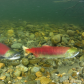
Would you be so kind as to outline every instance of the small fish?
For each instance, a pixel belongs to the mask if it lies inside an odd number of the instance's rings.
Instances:
[[[3,58],[11,60],[19,59],[20,57],[20,53],[17,53],[9,48],[9,47],[2,43],[0,43],[0,59]]]
[[[78,55],[79,53],[78,49],[74,47],[73,48],[67,47],[60,47],[46,46],[38,47],[34,48],[30,48],[30,49],[24,46],[23,47],[23,48],[25,56],[29,54],[30,53],[32,53],[35,57],[42,58],[51,58],[49,59],[54,58],[72,58]]]

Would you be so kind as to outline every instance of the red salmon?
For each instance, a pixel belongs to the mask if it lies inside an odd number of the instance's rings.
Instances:
[[[19,59],[20,58],[20,54],[12,50],[7,46],[4,44],[0,43],[0,59],[3,58],[11,60]]]
[[[64,47],[60,47],[46,46],[38,47],[34,48],[30,48],[30,49],[23,46],[23,48],[25,52],[25,54],[33,53],[35,56],[35,57],[42,58],[61,58],[62,57],[67,58],[71,58],[79,54],[79,50],[78,52],[77,48]]]

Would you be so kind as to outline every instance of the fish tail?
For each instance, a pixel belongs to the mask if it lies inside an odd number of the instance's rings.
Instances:
[[[24,52],[24,56],[26,56],[30,53],[25,50],[30,49],[24,46],[22,46]]]

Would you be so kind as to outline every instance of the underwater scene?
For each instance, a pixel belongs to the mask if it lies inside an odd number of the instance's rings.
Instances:
[[[0,0],[0,84],[84,84],[84,0]]]

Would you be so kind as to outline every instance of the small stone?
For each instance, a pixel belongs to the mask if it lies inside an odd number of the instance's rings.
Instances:
[[[40,62],[41,59],[33,59],[29,60],[30,65],[31,64],[35,64],[39,62]]]
[[[50,32],[49,35],[50,36],[52,37],[54,35],[53,32]]]
[[[42,84],[47,84],[52,81],[51,80],[51,79],[44,77],[42,77],[40,81],[41,83]]]
[[[23,84],[19,81],[14,83],[12,84]]]
[[[26,58],[22,58],[22,64],[26,66],[27,65],[29,64],[29,60]]]
[[[67,76],[63,76],[60,78],[60,82],[63,82],[64,80],[68,80],[69,77]]]
[[[6,84],[2,81],[0,81],[0,84]]]
[[[73,84],[75,81],[75,79],[71,78],[70,83]]]
[[[73,36],[75,33],[75,31],[71,30],[67,30],[67,34],[70,36]]]
[[[7,77],[5,76],[1,76],[0,79],[3,80]]]
[[[21,75],[21,71],[17,69],[14,71],[14,76],[19,77]]]
[[[36,79],[36,75],[32,73],[33,74],[28,75],[27,80],[28,81],[32,81]],[[30,83],[29,82],[29,84],[30,84]]]
[[[76,30],[76,33],[79,34],[80,33],[79,30]]]
[[[79,65],[82,67],[84,67],[84,62],[80,62]]]
[[[62,84],[69,84],[69,80],[64,80]]]
[[[63,35],[62,40],[62,42],[67,43],[68,43],[68,41]]]
[[[33,35],[32,33],[29,37],[31,38],[29,39],[34,39],[35,37],[34,33]]]
[[[0,68],[4,67],[6,65],[4,63],[0,63]]]
[[[31,70],[32,74],[34,71],[35,73],[40,70],[40,67],[32,67]]]
[[[77,72],[75,71],[73,72],[72,73],[72,77],[76,77],[77,76]]]
[[[39,71],[37,72],[36,73],[37,78],[38,77],[42,77],[42,73]]]
[[[45,72],[45,69],[43,68],[40,69],[41,72]]]
[[[51,82],[48,84],[57,84],[55,82]]]
[[[84,40],[82,40],[82,46],[84,46]]]
[[[19,80],[23,78],[21,77],[17,77],[18,80],[19,78]]]
[[[14,35],[14,30],[11,29],[7,31],[8,36],[10,36],[10,37]]]
[[[84,74],[84,67],[82,70],[82,74]]]
[[[59,43],[61,40],[62,35],[60,34],[56,35],[51,38],[52,43],[55,44]]]
[[[83,55],[79,58],[81,60],[79,61],[84,61],[84,55]]]
[[[82,38],[84,38],[84,31],[82,34]]]
[[[22,44],[20,43],[13,43],[11,46],[11,48],[17,48],[17,49],[22,47]]]
[[[21,64],[15,67],[20,71],[24,72],[28,71],[28,68],[24,66]]]

